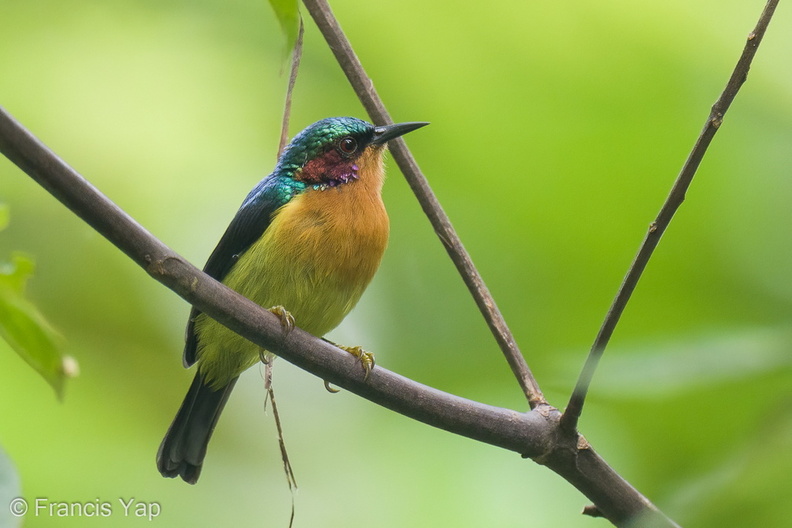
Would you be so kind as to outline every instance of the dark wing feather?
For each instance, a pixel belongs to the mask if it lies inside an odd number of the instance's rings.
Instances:
[[[226,230],[218,244],[207,261],[203,271],[218,281],[222,281],[238,259],[264,232],[270,224],[274,213],[304,187],[304,184],[288,179],[269,176],[260,182],[251,192],[245,200]],[[201,312],[193,306],[188,322],[185,338],[186,342],[183,357],[184,367],[190,367],[197,359],[197,339],[194,327],[195,319]]]

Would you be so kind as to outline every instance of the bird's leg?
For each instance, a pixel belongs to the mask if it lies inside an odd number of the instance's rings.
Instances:
[[[279,305],[270,308],[267,310],[279,317],[280,321],[284,330],[287,334],[292,331],[295,325],[295,320],[292,314],[286,310],[283,306]]]
[[[364,371],[364,381],[366,381],[375,364],[375,358],[374,354],[366,351],[360,346],[356,346],[350,347],[339,345],[333,342],[323,338],[323,340],[347,352],[356,358],[360,363]],[[328,381],[323,382],[327,391],[333,393],[339,392],[338,389],[331,387]]]

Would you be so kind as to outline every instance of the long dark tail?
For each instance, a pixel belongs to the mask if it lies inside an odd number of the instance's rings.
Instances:
[[[162,442],[157,453],[157,467],[164,477],[173,478],[179,475],[186,483],[195,484],[199,477],[209,441],[219,417],[236,382],[237,378],[218,390],[214,390],[205,384],[202,375],[198,371],[184,400]]]

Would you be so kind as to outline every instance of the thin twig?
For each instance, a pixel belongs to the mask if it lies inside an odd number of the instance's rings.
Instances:
[[[518,347],[514,338],[488,289],[426,179],[403,139],[390,141],[390,149],[394,158],[444,246],[468,288],[527,398],[532,409],[545,401],[539,386]],[[387,124],[393,121],[332,12],[326,0],[302,0],[316,23],[365,109],[375,123]]]
[[[277,436],[283,468],[291,498],[291,513],[288,528],[292,528],[296,510],[296,492],[298,488],[295,475],[289,457],[283,433],[283,429],[279,411],[277,406],[273,384],[272,385],[275,355],[267,351],[262,350],[260,354],[260,358],[263,369],[262,375],[264,383],[265,395],[263,407],[266,414],[267,407],[267,403],[271,401],[273,418],[276,428]]]
[[[278,150],[278,158],[285,148],[288,140],[288,134],[292,103],[292,96],[298,73],[302,54],[304,30],[304,22],[300,15],[299,22],[298,33],[291,56],[291,62],[289,78],[284,106],[284,111]]]
[[[288,528],[292,528],[296,511],[296,497],[297,483],[287,450],[283,434],[283,430],[279,412],[276,403],[274,390],[270,382],[267,389],[267,393],[272,406],[272,410],[277,432],[279,446],[283,467],[291,497],[291,511]]]
[[[561,420],[562,427],[567,431],[575,431],[597,365],[604,352],[618,322],[648,262],[674,215],[683,202],[687,191],[706,151],[722,122],[724,116],[746,78],[752,61],[779,0],[769,0],[766,5],[755,28],[748,36],[744,49],[722,94],[713,106],[702,131],[681,170],[655,221],[651,223],[643,242],[626,275],[598,333]]]

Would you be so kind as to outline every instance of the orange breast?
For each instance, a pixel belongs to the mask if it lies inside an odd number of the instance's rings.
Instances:
[[[324,189],[310,189],[297,196],[279,210],[262,238],[250,247],[223,282],[265,307],[281,304],[295,316],[298,325],[319,336],[337,326],[357,302],[378,268],[388,240],[389,222],[380,194],[383,181],[381,151],[370,149],[358,159],[359,178],[346,184]]]
[[[223,280],[224,284],[266,308],[282,304],[293,316],[298,326],[319,337],[336,327],[356,304],[378,268],[387,243],[389,222],[380,194],[383,181],[381,150],[368,149],[357,161],[359,166],[358,179],[332,188],[306,190],[279,209],[265,233],[245,251]],[[258,347],[201,313],[194,324],[199,338],[199,366],[213,386],[221,386],[258,361],[261,352]]]

